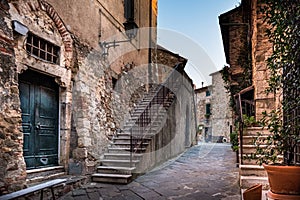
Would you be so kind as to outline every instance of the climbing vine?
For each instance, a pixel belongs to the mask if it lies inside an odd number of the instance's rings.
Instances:
[[[285,162],[288,164],[299,164],[300,160],[297,160],[295,155],[297,147],[300,148],[300,127],[299,123],[300,113],[300,51],[300,0],[263,0],[264,5],[261,11],[265,14],[266,18],[265,19],[269,26],[266,33],[273,45],[273,54],[267,59],[268,68],[270,72],[269,82],[269,86],[266,92],[283,93],[282,108],[278,109],[283,115],[283,123],[279,123],[278,121],[282,121],[282,118],[275,118],[272,122],[272,119],[269,124],[280,124],[279,130],[277,135],[280,135],[280,146],[285,154]],[[270,139],[277,139],[273,137]]]

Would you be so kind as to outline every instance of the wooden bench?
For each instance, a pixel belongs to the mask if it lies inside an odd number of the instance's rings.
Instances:
[[[53,199],[55,199],[55,196],[53,188],[55,186],[66,182],[68,180],[66,179],[56,179],[54,180],[53,180],[43,183],[37,185],[24,189],[8,194],[1,196],[0,195],[0,200],[6,200],[13,199],[24,196],[31,193],[42,190],[41,191],[40,199],[42,200],[43,198],[43,190],[50,187]]]

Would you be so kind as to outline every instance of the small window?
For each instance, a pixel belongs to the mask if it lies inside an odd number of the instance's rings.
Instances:
[[[211,104],[206,104],[206,115],[211,115]]]
[[[206,91],[206,96],[210,96],[211,94],[209,90]]]
[[[26,51],[30,54],[35,56],[43,60],[53,63],[58,63],[59,59],[58,60],[59,56],[60,48],[52,43],[41,38],[37,36],[32,34],[33,33],[28,33],[28,35],[26,45]]]

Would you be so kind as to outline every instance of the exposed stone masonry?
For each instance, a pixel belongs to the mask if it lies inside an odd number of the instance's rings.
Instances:
[[[20,129],[21,125],[21,120],[18,84],[17,72],[15,64],[12,37],[12,30],[7,25],[5,21],[10,18],[7,1],[0,1],[0,22],[1,26],[0,39],[0,77],[1,75],[0,84],[0,178],[0,195],[5,193],[8,191],[13,191],[21,189],[24,187],[26,178],[25,165],[23,157],[22,142],[23,144],[23,136]]]
[[[271,110],[275,108],[275,101],[274,94],[269,93],[268,95],[265,90],[269,87],[268,82],[269,76],[270,78],[270,73],[267,67],[267,59],[271,56],[273,48],[272,49],[272,44],[266,34],[267,26],[268,26],[264,19],[264,15],[259,10],[262,5],[256,1],[253,1],[252,22],[253,23],[252,43],[253,51],[252,49],[253,69],[253,84],[255,88],[255,93],[254,95],[256,111],[256,119],[258,120],[263,117],[262,112]]]

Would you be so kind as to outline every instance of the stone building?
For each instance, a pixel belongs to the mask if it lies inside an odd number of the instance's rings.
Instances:
[[[209,75],[212,77],[212,90],[211,107],[211,111],[212,131],[213,135],[218,138],[219,141],[228,142],[230,141],[230,134],[232,131],[232,109],[230,106],[230,96],[227,90],[226,91],[224,80],[223,80],[221,71],[217,71]]]
[[[226,54],[226,61],[229,66],[228,72],[229,76],[228,80],[230,84],[232,95],[234,95],[241,92],[243,107],[246,108],[249,103],[255,108],[249,115],[254,115],[257,120],[261,119],[263,110],[269,111],[275,108],[274,94],[266,94],[265,90],[268,88],[268,72],[266,59],[272,54],[272,45],[267,37],[265,32],[267,27],[267,25],[263,18],[264,16],[259,10],[261,6],[261,2],[258,1],[242,0],[241,5],[232,10],[220,15],[219,19],[223,41],[225,56]]]
[[[200,141],[204,141],[209,142],[207,141],[212,141],[212,137],[213,135],[212,130],[211,109],[211,101],[212,97],[211,95],[212,89],[212,85],[196,89],[195,90],[195,97],[197,112],[197,132],[199,140]]]
[[[219,16],[219,21],[221,30],[226,61],[229,67],[225,68],[225,75],[231,93],[232,99],[235,103],[236,112],[234,117],[238,121],[242,123],[245,116],[249,117],[253,116],[257,121],[261,119],[264,111],[269,112],[277,107],[279,98],[272,93],[265,92],[268,87],[268,80],[270,72],[267,67],[267,58],[271,55],[273,48],[266,34],[268,26],[260,9],[263,5],[262,1],[254,0],[242,0],[239,6]],[[256,150],[256,146],[253,143],[254,139],[259,131],[266,139],[269,133],[266,129],[262,130],[262,127],[243,127],[241,123],[236,131],[239,136],[239,153],[240,183],[242,188],[246,188],[259,183],[263,185],[263,188],[268,188],[268,183],[266,174],[262,166],[258,166],[255,160],[244,159]]]
[[[26,184],[33,180],[41,181],[40,177],[42,172],[52,176],[66,174],[71,171],[77,166],[76,174],[86,175],[94,172],[101,156],[106,151],[117,130],[123,130],[126,118],[150,89],[152,85],[159,85],[157,74],[158,69],[155,58],[156,46],[157,0],[138,1],[128,0],[123,1],[113,0],[72,1],[38,0],[2,0],[0,4],[0,94],[0,195],[9,192],[24,188]],[[190,125],[191,129],[183,132],[185,120],[178,115],[169,115],[173,120],[180,124],[174,133],[184,133],[172,147],[171,153],[158,155],[156,160],[160,162],[183,151],[184,147],[191,145],[193,140],[193,124]],[[192,102],[192,97],[185,100],[178,93],[174,107],[177,114],[180,109],[181,100]],[[182,72],[182,76],[187,87],[192,85],[191,80]],[[187,89],[182,91],[182,95],[193,95],[193,91]],[[184,109],[190,117],[193,113],[191,107]],[[159,138],[162,144],[164,138]],[[185,64],[181,64],[181,71]]]
[[[226,86],[222,78],[222,75],[220,71],[218,71],[211,74],[212,78],[212,85],[196,89],[195,91],[197,110],[197,119],[198,129],[197,131],[200,138],[207,142],[230,142],[230,133],[232,130],[232,110],[229,104],[230,97],[224,86]]]

